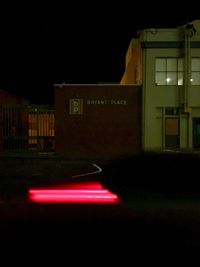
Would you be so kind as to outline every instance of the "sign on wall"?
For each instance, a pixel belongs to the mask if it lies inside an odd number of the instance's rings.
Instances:
[[[72,115],[79,115],[83,114],[83,99],[70,99],[69,102],[69,114]]]

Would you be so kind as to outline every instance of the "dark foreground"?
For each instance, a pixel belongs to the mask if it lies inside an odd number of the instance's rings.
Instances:
[[[9,161],[5,159],[1,161],[1,175],[4,174],[1,183],[0,224],[2,266],[11,266],[10,261],[23,265],[27,266],[35,264],[39,266],[52,264],[56,266],[81,265],[94,266],[101,265],[105,266],[119,264],[125,266],[133,266],[150,265],[162,266],[166,265],[191,266],[198,260],[200,247],[200,194],[198,178],[199,155],[177,155],[162,157],[153,154],[107,162],[96,162],[102,166],[103,172],[95,175],[80,177],[75,181],[98,180],[107,188],[119,195],[122,201],[118,204],[40,204],[30,202],[27,197],[27,191],[29,187],[65,182],[73,182],[72,176],[92,171],[91,162],[67,162],[63,160],[25,160],[17,159]]]

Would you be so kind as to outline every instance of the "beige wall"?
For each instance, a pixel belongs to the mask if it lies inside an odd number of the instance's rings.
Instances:
[[[143,149],[157,149],[164,148],[165,142],[165,107],[182,107],[185,95],[186,95],[185,101],[188,105],[188,109],[183,110],[189,112],[186,114],[181,112],[179,116],[180,144],[180,148],[192,148],[193,129],[192,122],[193,118],[200,118],[200,85],[196,86],[189,85],[188,89],[184,91],[184,86],[157,86],[155,83],[155,61],[156,57],[184,57],[184,46],[181,48],[174,48],[173,45],[180,44],[181,40],[184,44],[184,31],[180,30],[181,25],[177,25],[178,29],[148,29],[141,31],[139,38],[131,40],[126,56],[125,71],[121,80],[121,84],[129,84],[142,83],[142,145]],[[189,57],[200,57],[200,48],[190,48]],[[200,33],[189,38],[191,42],[200,42]],[[138,76],[135,78],[135,71],[138,67]],[[155,45],[154,48],[150,48],[151,45]],[[163,48],[167,46],[170,48]]]
[[[157,149],[162,147],[163,143],[163,135],[162,131],[163,125],[163,119],[157,117],[157,108],[162,107],[175,107],[179,105],[179,88],[176,86],[155,86],[155,60],[156,56],[171,57],[175,57],[178,55],[178,51],[169,51],[169,49],[148,49],[148,51],[145,50],[143,60],[144,77],[143,88],[143,147],[146,149]]]
[[[160,42],[165,41],[169,42],[178,41],[180,40],[180,31],[179,31],[176,29],[146,29],[142,31],[140,36],[142,41],[147,42],[155,42],[159,41]]]
[[[164,142],[164,137],[163,133],[164,127],[164,120],[156,118],[156,109],[159,107],[180,107],[180,96],[183,90],[184,90],[183,86],[155,86],[155,57],[181,57],[183,52],[181,49],[171,48],[165,49],[149,48],[143,50],[143,107],[142,116],[143,120],[142,124],[143,142],[143,148],[148,149],[156,149],[161,148]],[[200,107],[200,86],[190,86],[188,93],[188,104],[190,113],[189,118],[185,115],[180,115],[180,148],[187,148],[188,143],[190,148],[192,148],[192,129],[193,107]],[[200,57],[200,49],[195,49],[191,48],[191,57]],[[142,36],[146,38],[145,40],[155,41],[155,35],[146,33]],[[171,35],[168,40],[175,40],[179,37],[173,30]],[[164,40],[164,34],[166,34],[166,30],[160,34],[159,39]],[[196,109],[196,117],[200,117],[200,109]],[[166,36],[165,39],[166,42]]]

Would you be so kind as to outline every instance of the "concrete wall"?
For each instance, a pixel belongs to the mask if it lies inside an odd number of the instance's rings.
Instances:
[[[164,148],[164,118],[160,108],[171,107],[180,107],[181,100],[180,96],[183,94],[184,86],[171,85],[169,86],[157,86],[155,83],[155,61],[156,57],[165,57],[163,58],[172,57],[183,57],[183,49],[179,48],[148,48],[143,49],[143,91],[142,130],[143,136],[142,141],[144,149],[155,149]],[[181,114],[179,118],[180,122],[180,148],[192,148],[192,119],[195,117],[200,117],[200,86],[194,86],[190,85],[188,91],[188,98],[189,116]],[[153,32],[147,30],[143,32],[143,42],[154,42],[158,41],[163,42],[176,42],[180,41],[180,32],[176,29],[162,30],[164,29]],[[190,57],[199,57],[200,53],[200,48],[190,48]],[[190,41],[200,41],[200,37],[196,36]]]
[[[157,57],[164,58],[185,58],[184,41],[184,29],[177,25],[178,28],[174,29],[146,29],[141,32],[138,39],[132,39],[126,54],[126,68],[120,83],[124,85],[127,84],[134,84],[137,82],[142,84],[142,147],[144,150],[148,150],[165,148],[165,108],[181,108],[182,110],[178,116],[179,122],[180,148],[193,148],[193,118],[200,118],[200,86],[189,85],[188,89],[177,85],[159,86],[155,84],[155,62]],[[189,57],[200,57],[200,33],[198,33],[190,37],[190,46]],[[182,108],[184,103],[187,103],[189,111],[184,113]],[[135,71],[138,67],[137,78]]]
[[[56,153],[63,154],[70,158],[99,158],[106,157],[111,158],[134,153],[140,151],[141,147],[141,88],[138,86],[101,85],[100,85],[55,85],[55,149]]]
[[[144,149],[158,149],[163,147],[163,125],[164,121],[160,118],[161,114],[157,114],[159,107],[175,107],[179,106],[179,86],[155,86],[155,57],[178,57],[179,53],[179,50],[169,49],[149,49],[144,51],[145,55],[143,57],[144,78],[143,81],[143,145]]]

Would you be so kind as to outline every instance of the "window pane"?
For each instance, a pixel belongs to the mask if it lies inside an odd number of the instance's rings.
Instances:
[[[183,85],[183,72],[178,72],[178,85]]]
[[[156,61],[156,71],[166,71],[166,59],[162,58],[157,58]]]
[[[177,71],[177,59],[175,58],[168,58],[167,61],[167,71]]]
[[[184,61],[183,58],[179,58],[178,61],[178,71],[183,71],[183,65]]]
[[[192,58],[192,71],[200,71],[200,58]]]
[[[192,72],[192,76],[191,83],[193,85],[200,85],[200,72]]]
[[[175,72],[168,72],[167,75],[167,80],[166,78],[167,84],[168,85],[176,85],[177,83],[177,73]]]
[[[165,108],[165,115],[179,115],[179,108],[174,107],[172,108]]]
[[[156,82],[155,80],[156,84],[157,85],[165,85],[166,83],[166,73],[164,72],[157,72],[156,75]]]

